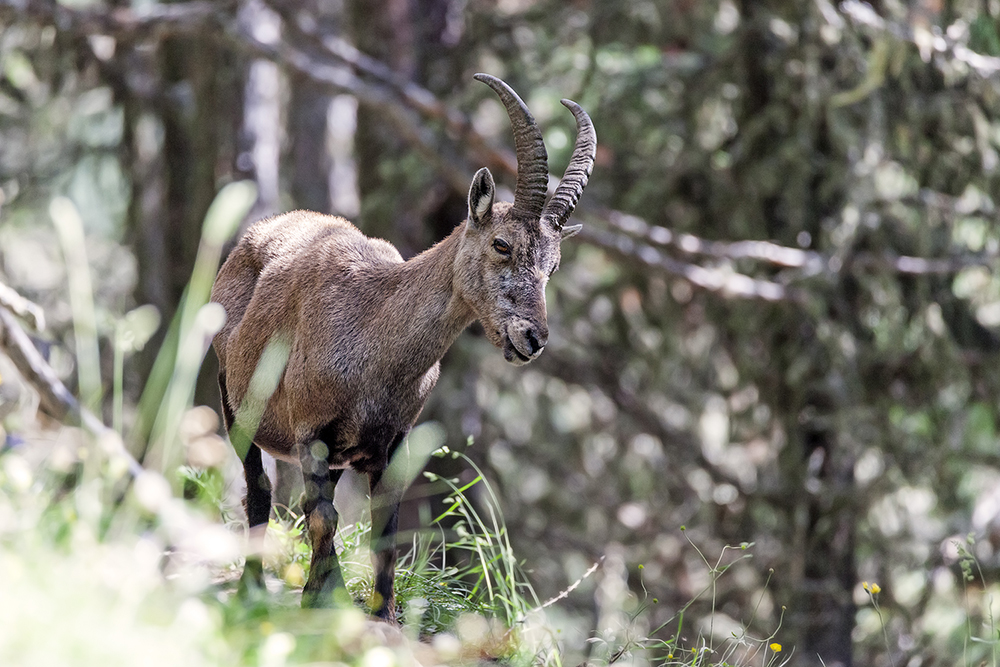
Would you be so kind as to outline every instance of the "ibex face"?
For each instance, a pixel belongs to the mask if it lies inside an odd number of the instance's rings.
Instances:
[[[489,172],[483,168],[476,176],[470,196],[470,215],[461,252],[465,256],[459,261],[469,268],[472,275],[460,277],[466,283],[460,287],[483,326],[490,341],[502,350],[506,360],[517,365],[528,363],[540,354],[549,339],[546,315],[545,288],[549,277],[558,267],[560,259],[560,232],[535,220],[524,220],[509,203],[493,203],[493,183]],[[478,215],[477,208],[486,212]]]
[[[474,177],[469,194],[469,215],[456,273],[457,288],[475,312],[491,342],[502,350],[506,360],[516,365],[526,364],[538,356],[548,341],[545,296],[545,287],[549,278],[559,265],[561,240],[575,234],[581,226],[564,226],[590,176],[596,148],[596,135],[588,115],[574,102],[563,100],[563,104],[573,112],[578,126],[577,140],[569,166],[553,198],[545,205],[548,175],[547,156],[540,132],[528,108],[507,84],[489,75],[478,74],[474,77],[492,87],[504,103],[513,126],[518,163],[518,175],[514,203],[495,202],[495,185],[490,172],[483,167]]]

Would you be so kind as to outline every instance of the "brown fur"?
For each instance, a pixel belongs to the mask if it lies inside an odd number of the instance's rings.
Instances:
[[[263,220],[251,228],[220,270],[211,298],[225,307],[229,319],[214,343],[226,380],[229,410],[238,410],[264,347],[279,332],[291,336],[292,349],[284,375],[270,401],[255,442],[274,457],[297,461],[293,447],[332,421],[341,422],[343,450],[352,449],[364,427],[377,425],[395,433],[409,429],[438,377],[438,362],[457,336],[475,319],[481,319],[491,342],[504,350],[510,361],[520,364],[538,355],[524,338],[530,330],[542,347],[547,339],[544,286],[559,260],[559,233],[505,218],[510,204],[500,203],[481,225],[471,228],[464,222],[448,238],[406,263],[388,242],[367,237],[344,219],[299,211]],[[497,236],[513,246],[510,259],[503,258],[491,246]]]
[[[245,462],[248,486],[247,511],[253,525],[265,524],[271,493],[260,473],[259,449],[302,466],[306,482],[307,523],[314,549],[312,571],[304,592],[303,605],[326,606],[343,583],[332,540],[338,519],[331,500],[340,469],[348,466],[368,475],[372,494],[386,496],[373,505],[373,549],[377,615],[394,618],[393,577],[397,510],[402,489],[382,489],[379,483],[393,451],[413,425],[439,375],[439,361],[460,333],[475,320],[480,320],[490,341],[515,365],[527,363],[540,354],[548,339],[544,290],[550,274],[559,266],[561,239],[579,228],[562,228],[564,217],[556,222],[508,203],[495,202],[493,177],[484,168],[474,177],[469,196],[469,218],[438,244],[405,263],[390,243],[367,237],[345,219],[301,210],[262,220],[251,227],[221,267],[211,297],[226,309],[228,320],[215,339],[227,427],[231,429],[265,347],[275,336],[285,336],[292,346],[285,370],[267,405]],[[260,577],[260,567],[248,567],[243,577]]]

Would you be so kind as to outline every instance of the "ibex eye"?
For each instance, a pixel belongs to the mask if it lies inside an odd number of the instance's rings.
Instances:
[[[501,239],[495,239],[493,243],[493,248],[500,254],[504,256],[509,256],[511,252],[511,246],[505,241]]]

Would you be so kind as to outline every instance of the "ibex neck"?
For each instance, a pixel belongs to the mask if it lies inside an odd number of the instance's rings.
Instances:
[[[394,321],[394,330],[400,335],[392,344],[400,347],[399,352],[416,371],[419,366],[421,374],[442,357],[460,333],[474,321],[475,313],[454,289],[454,266],[459,247],[464,234],[464,223],[447,237],[429,249],[392,269],[397,287],[388,300],[387,311]]]

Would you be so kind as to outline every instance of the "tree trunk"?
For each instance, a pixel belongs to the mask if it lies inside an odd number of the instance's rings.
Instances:
[[[207,34],[168,37],[160,43],[149,63],[149,76],[161,83],[156,87],[165,91],[151,107],[134,100],[125,105],[130,128],[129,136],[134,190],[129,215],[129,225],[141,271],[135,297],[138,303],[156,305],[164,319],[160,330],[134,362],[139,377],[152,377],[145,387],[138,419],[132,434],[134,442],[145,443],[166,387],[166,376],[149,376],[157,355],[167,355],[161,363],[172,367],[172,350],[161,345],[186,288],[196,256],[204,217],[217,191],[219,180],[231,178],[235,157],[235,132],[240,125],[241,109],[234,66],[226,62],[231,54]],[[216,379],[218,371],[214,355],[209,355],[201,370],[195,396],[196,403],[217,406],[219,401]]]
[[[404,153],[406,146],[389,123],[382,120],[380,110],[359,104],[355,142],[355,155],[358,171],[357,181],[361,205],[358,223],[367,234],[387,239],[399,248],[405,257],[419,250],[405,243],[406,235],[402,228],[402,220],[407,217],[403,185],[394,177],[388,161],[397,159]],[[347,21],[350,34],[355,44],[362,52],[384,62],[400,75],[411,79],[414,73],[413,40],[412,24],[407,0],[353,0],[347,3]]]

